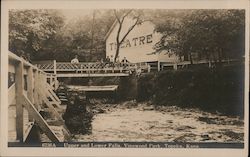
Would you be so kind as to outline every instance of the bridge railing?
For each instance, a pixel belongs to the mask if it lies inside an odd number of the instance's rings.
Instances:
[[[23,59],[24,58],[19,57],[11,52],[9,52],[8,55],[9,64],[8,65],[8,114],[9,120],[8,122],[9,142],[14,141],[25,142],[26,139],[35,123],[37,122],[42,130],[50,134],[49,136],[57,140],[56,136],[52,132],[47,124],[39,113],[42,107],[41,107],[45,100],[44,97],[44,92],[47,91],[51,93],[53,92],[49,90],[46,90],[50,88],[54,90],[58,88],[58,82],[55,74],[46,73],[40,69]]]
[[[146,63],[124,63],[126,64],[120,63],[107,63],[87,62],[82,62],[75,64],[73,64],[69,62],[56,62],[55,60],[52,62],[45,62],[47,61],[37,63],[36,66],[40,69],[47,72],[53,72],[54,74],[64,72],[83,73],[117,73],[117,72],[121,73],[125,73],[131,71],[136,71],[139,69],[142,71],[150,71],[150,66]]]

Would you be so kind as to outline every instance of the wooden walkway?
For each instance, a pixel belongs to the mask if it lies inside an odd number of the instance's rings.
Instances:
[[[118,89],[118,85],[114,85],[98,86],[77,86],[69,85],[71,86],[67,86],[72,90],[76,90],[88,92],[91,91],[116,91]]]
[[[103,63],[83,62],[77,63],[79,64],[74,64],[67,62],[56,62],[56,60],[52,61],[41,61],[36,63],[35,65],[40,69],[44,71],[49,73],[53,73],[57,75],[57,77],[110,77],[119,76],[117,77],[128,76],[133,72],[139,72],[137,71],[144,72],[149,72],[150,70],[150,66],[146,63],[128,63],[125,65],[114,63],[111,66],[111,63],[107,64]]]
[[[62,138],[61,134],[66,135],[62,137],[69,136],[69,132],[64,125],[64,121],[59,113],[61,110],[60,106],[61,102],[60,100],[54,92],[58,87],[58,82],[55,74],[46,73],[31,64],[23,59],[10,52],[8,53],[9,57],[8,80],[8,118],[9,116],[8,123],[8,142],[25,142],[27,139],[30,132],[35,125],[39,127],[49,140],[53,142],[60,142],[65,141],[65,138]],[[55,127],[51,121],[49,122],[41,115],[41,111],[46,112],[51,116],[53,120],[57,122],[61,122],[61,130],[55,129]]]

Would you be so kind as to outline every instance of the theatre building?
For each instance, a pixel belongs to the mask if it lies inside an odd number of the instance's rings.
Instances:
[[[133,30],[129,33],[127,37],[121,45],[120,47],[119,58],[120,60],[125,57],[126,57],[129,62],[136,63],[148,63],[150,64],[152,68],[156,68],[159,70],[161,69],[161,65],[166,64],[170,65],[174,65],[178,62],[180,61],[180,57],[179,57],[172,53],[160,52],[162,53],[154,53],[155,51],[153,48],[156,43],[160,40],[161,36],[161,34],[154,31],[154,24],[148,21],[138,25],[136,25]],[[118,22],[115,22],[110,29],[105,38],[106,40],[106,56],[108,56],[112,58],[114,58],[116,51],[116,38],[119,26]],[[134,22],[132,19],[126,18],[123,23],[120,35],[121,39],[124,35],[133,24]]]

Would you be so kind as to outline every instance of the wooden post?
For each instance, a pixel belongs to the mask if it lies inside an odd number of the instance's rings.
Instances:
[[[39,88],[41,88],[42,75],[40,71],[38,73],[37,83],[38,87],[37,85],[38,89],[39,91]],[[42,97],[40,93],[38,92],[39,93],[38,96],[38,105],[39,103],[38,108],[41,109],[41,106],[40,106],[43,102],[42,101]]]
[[[52,85],[53,81],[53,77],[51,73],[50,75],[50,86],[53,87],[53,83]]]
[[[158,62],[158,71],[162,70],[161,69],[161,64],[159,60]]]
[[[34,86],[34,81],[33,72],[33,68],[31,67],[28,68],[27,81],[28,83],[27,84],[28,88],[27,86],[27,96],[28,98],[31,102],[32,103],[34,104],[34,92],[33,94],[34,90],[33,92]],[[29,121],[33,121],[33,117],[32,119],[31,114],[29,114]]]
[[[176,70],[177,70],[177,66],[178,67],[176,62],[175,64],[174,62],[173,69]]]
[[[24,102],[25,107],[26,107],[30,114],[32,114],[32,115],[36,121],[39,125],[39,126],[51,140],[53,142],[60,142],[58,137],[56,135],[51,129],[47,123],[40,114],[35,108],[31,102],[24,96],[22,97],[24,98],[22,98]]]
[[[39,105],[39,99],[38,101],[39,97],[38,90],[39,86],[38,81],[38,71],[39,70],[35,69],[34,76],[34,103],[37,110]]]
[[[20,140],[18,141],[23,142],[23,102],[22,95],[23,97],[24,83],[23,67],[23,63],[22,61],[18,63],[16,67],[15,79],[16,81],[16,126],[17,140]]]
[[[56,64],[56,60],[54,60],[53,63],[54,67],[53,65],[54,70],[54,74],[57,74],[56,68],[57,70]]]
[[[150,64],[147,64],[148,68],[148,74],[151,70],[151,68]]]

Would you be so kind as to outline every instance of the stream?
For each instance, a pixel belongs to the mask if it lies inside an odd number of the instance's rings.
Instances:
[[[80,142],[90,142],[94,141],[97,142],[101,141],[128,142],[169,142],[238,142],[240,143],[244,141],[244,125],[243,120],[238,117],[229,117],[218,113],[214,114],[202,111],[198,109],[185,109],[174,106],[161,106],[156,107],[149,102],[142,103],[138,103],[135,101],[128,101],[117,104],[103,104],[101,101],[93,100],[92,104],[96,104],[90,107],[94,114],[92,121],[92,130],[90,134],[84,135],[75,135],[73,141]]]

